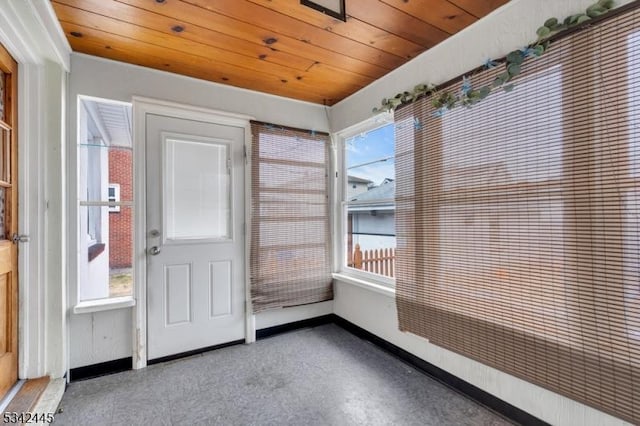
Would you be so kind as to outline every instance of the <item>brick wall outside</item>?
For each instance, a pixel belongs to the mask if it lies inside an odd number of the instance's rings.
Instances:
[[[118,268],[130,268],[132,263],[132,208],[122,206],[119,212],[109,212],[109,265],[110,269]],[[133,194],[132,150],[127,148],[109,148],[109,183],[115,183],[120,185],[120,201],[131,201]]]

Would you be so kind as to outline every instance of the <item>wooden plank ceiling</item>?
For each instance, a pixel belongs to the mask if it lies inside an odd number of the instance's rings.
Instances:
[[[481,18],[509,0],[346,0],[347,22],[343,22],[301,5],[299,0],[52,0],[55,11],[74,51],[167,71],[220,83],[321,104],[331,105],[341,100]]]

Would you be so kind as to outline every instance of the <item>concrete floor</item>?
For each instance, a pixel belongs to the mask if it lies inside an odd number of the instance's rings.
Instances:
[[[175,361],[154,365],[142,370],[125,372],[70,384],[61,402],[64,411],[56,416],[55,425],[424,425],[509,425],[508,421],[432,379],[368,342],[357,337],[333,324],[303,329],[261,340],[251,345],[238,345]]]

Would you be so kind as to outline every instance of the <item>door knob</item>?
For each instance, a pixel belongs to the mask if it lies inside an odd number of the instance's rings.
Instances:
[[[158,255],[161,251],[161,250],[158,246],[154,246],[148,249],[148,254],[153,255]]]

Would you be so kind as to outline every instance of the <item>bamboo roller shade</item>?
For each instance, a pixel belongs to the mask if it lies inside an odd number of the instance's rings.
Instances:
[[[307,304],[333,299],[330,263],[330,245],[327,167],[329,163],[329,138],[327,134],[287,128],[252,121],[253,140],[251,160],[252,170],[250,267],[251,293],[254,312],[275,308]]]
[[[400,329],[426,337],[433,343],[599,409],[640,425],[640,11],[636,8],[558,40],[542,58],[527,60],[513,92],[496,92],[471,109],[458,108],[437,119],[429,97],[396,111],[397,235],[397,303]],[[501,69],[486,70],[473,77],[474,88],[492,82]],[[414,127],[414,119],[421,120],[421,128]]]

